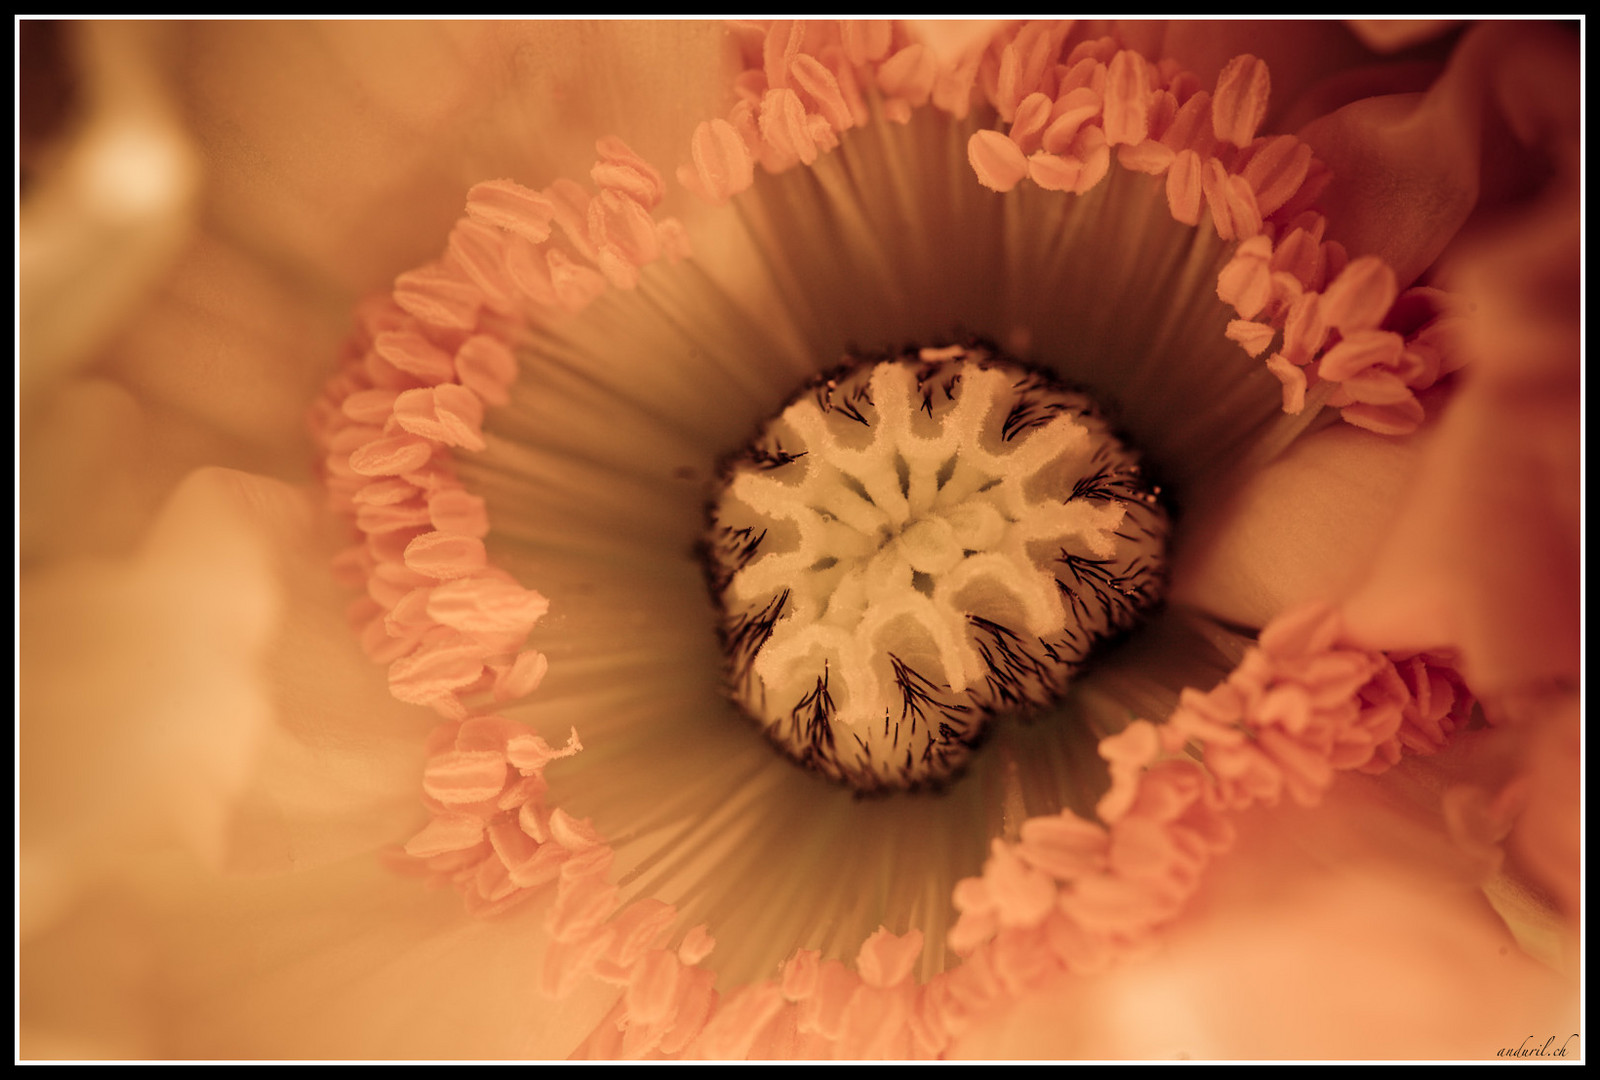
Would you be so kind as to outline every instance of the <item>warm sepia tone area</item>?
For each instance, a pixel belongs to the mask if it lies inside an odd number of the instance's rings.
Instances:
[[[18,1057],[22,1059],[1411,1059],[1582,1058],[1580,23],[18,22],[19,415]]]

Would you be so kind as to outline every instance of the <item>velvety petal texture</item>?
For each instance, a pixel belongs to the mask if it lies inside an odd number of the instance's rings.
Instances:
[[[1470,1058],[1579,1030],[1582,572],[1579,31],[1560,24],[1240,23],[733,25],[572,22],[103,24],[71,31],[85,112],[20,208],[19,1047],[24,1058],[545,1059],[630,1053],[795,1056],[866,1047],[883,1056],[1122,1059]],[[715,751],[702,786],[621,782],[627,722],[659,695],[696,716],[724,708],[685,628],[635,598],[658,577],[708,607],[678,549],[645,559],[616,507],[661,505],[673,529],[700,512],[668,453],[625,475],[623,438],[582,444],[565,414],[519,421],[568,455],[542,458],[495,426],[548,380],[600,417],[614,410],[691,447],[750,400],[783,401],[822,319],[798,274],[845,276],[818,230],[857,231],[865,276],[899,287],[882,221],[921,245],[910,201],[955,182],[1025,252],[1032,206],[1096,198],[1133,225],[1099,270],[1138,277],[1143,243],[1160,281],[1203,283],[1182,305],[1106,304],[1105,322],[1159,327],[1178,387],[1214,376],[1182,367],[1185,328],[1203,325],[1240,365],[1238,400],[1265,395],[1267,416],[1232,448],[1193,447],[1237,472],[1186,487],[1216,497],[1180,513],[1166,621],[1106,664],[1090,694],[1119,714],[1068,768],[1082,816],[1052,832],[1057,879],[1017,854],[1047,819],[1027,799],[1028,735],[1005,744],[971,842],[901,844],[943,852],[927,888],[870,867],[832,903],[883,924],[816,931],[830,954],[720,936],[715,914],[776,881],[761,860],[794,841],[792,810],[760,801],[781,785],[741,750]],[[1179,900],[1069,973],[1031,982],[996,957],[1053,916],[1193,855]],[[1281,670],[1265,667],[1254,639],[1297,608],[1344,629]],[[500,849],[566,859],[526,901],[463,911],[461,894],[509,897]],[[1304,717],[1344,707],[1391,725],[1303,755]],[[895,906],[906,896],[992,931],[926,943]],[[615,916],[616,897],[652,875],[713,914],[692,928],[653,894]],[[517,289],[591,321],[516,336]],[[641,810],[609,836],[565,804],[575,793]],[[1349,388],[1405,394],[1407,424],[1343,423],[1394,403],[1348,397]],[[1221,772],[1241,769],[1172,803],[1143,778]],[[1165,827],[1182,814],[1211,823],[1203,853],[1172,850]],[[647,846],[729,776],[683,846]],[[789,940],[808,900],[735,924]],[[1261,677],[1249,727],[1223,679],[1235,663]],[[571,528],[533,503],[497,518],[521,482],[571,509]],[[1205,422],[1172,408],[1155,441],[1178,448]],[[782,213],[741,193],[788,177],[799,194]],[[719,357],[767,334],[783,354],[719,368]],[[956,275],[1030,292],[997,258]],[[714,422],[670,409],[707,398],[702,371],[720,372]],[[1243,797],[1266,750],[1281,754],[1270,795]],[[1463,321],[1436,353],[1416,311]],[[924,159],[916,116],[958,121]],[[1389,368],[1431,359],[1435,373],[1402,386]],[[549,574],[555,605],[504,566]],[[1358,346],[1385,360],[1332,377]],[[865,286],[839,302],[853,316],[876,305]],[[502,461],[532,462],[515,483],[495,474]]]

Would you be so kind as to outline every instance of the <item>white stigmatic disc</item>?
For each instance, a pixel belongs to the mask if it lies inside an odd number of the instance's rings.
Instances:
[[[711,512],[708,559],[733,698],[791,758],[864,791],[925,787],[945,780],[966,761],[990,717],[1046,704],[1059,696],[1096,643],[1125,631],[1161,597],[1169,522],[1133,451],[1116,437],[1091,399],[983,344],[909,350],[892,358],[851,363],[805,389],[727,466]]]

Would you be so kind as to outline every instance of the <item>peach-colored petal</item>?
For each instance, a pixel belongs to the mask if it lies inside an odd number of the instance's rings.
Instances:
[[[21,601],[23,637],[22,711],[29,717],[21,782],[24,925],[46,925],[65,911],[76,891],[132,859],[149,844],[179,841],[213,863],[223,859],[232,806],[246,783],[269,717],[258,666],[282,602],[263,543],[236,511],[227,474],[214,471],[193,476],[172,498],[137,557],[125,563],[69,563],[30,579]]]
[[[1459,649],[1461,671],[1484,701],[1487,713],[1508,729],[1507,745],[1494,759],[1499,775],[1472,779],[1485,808],[1507,799],[1508,871],[1539,898],[1520,905],[1519,929],[1554,909],[1565,915],[1569,934],[1580,908],[1578,695],[1580,683],[1580,318],[1576,130],[1570,111],[1576,97],[1569,51],[1529,47],[1499,68],[1497,84],[1521,138],[1557,167],[1556,179],[1543,195],[1495,227],[1466,239],[1438,276],[1472,304],[1473,319],[1462,343],[1470,364],[1457,376],[1462,386],[1419,465],[1418,490],[1375,562],[1373,575],[1347,606],[1349,627],[1364,642],[1390,647],[1425,640]]]
[[[90,24],[62,34],[69,61],[77,64],[80,130],[61,158],[31,182],[25,205],[19,208],[18,269],[27,283],[20,293],[20,346],[30,362],[20,373],[24,398],[34,397],[86,360],[147,296],[181,248],[192,227],[199,170],[196,152],[179,118],[171,87],[155,63],[173,45],[174,27],[148,24]]]
[[[920,20],[907,23],[908,31],[930,49],[944,62],[952,66],[975,51],[983,51],[1001,25],[998,20]]]
[[[329,570],[329,544],[317,537],[318,520],[306,493],[277,482],[237,475],[230,478],[238,513],[271,547],[277,581],[286,603],[264,661],[264,677],[274,718],[265,731],[247,784],[233,807],[226,863],[231,873],[297,872],[398,841],[409,822],[417,819],[415,781],[422,759],[422,739],[434,719],[391,699],[380,673],[363,654],[349,628],[341,594]]]
[[[1187,20],[1173,20],[1163,24],[1150,24],[1145,32],[1160,37],[1146,51],[1146,55],[1178,58],[1197,77],[1199,85],[1209,90],[1227,64],[1242,53],[1262,58],[1271,70],[1273,99],[1269,107],[1265,130],[1283,131],[1280,121],[1307,88],[1333,74],[1367,63],[1371,58],[1359,41],[1341,26],[1310,20],[1254,22]]]
[[[1579,564],[1579,433],[1578,242],[1575,191],[1560,192],[1513,230],[1500,232],[1475,255],[1456,264],[1454,279],[1477,308],[1477,319],[1467,343],[1473,362],[1461,376],[1463,388],[1437,429],[1419,475],[1419,487],[1378,560],[1372,581],[1351,606],[1352,626],[1373,643],[1397,648],[1402,641],[1452,644],[1463,651],[1464,671],[1481,693],[1513,692],[1550,681],[1573,686],[1578,674]]]
[[[1332,600],[1347,593],[1364,579],[1373,557],[1405,504],[1419,452],[1416,446],[1339,425],[1298,441],[1285,455],[1253,477],[1223,505],[1199,508],[1189,522],[1175,566],[1173,598],[1245,626],[1262,626],[1276,614],[1309,600]]]
[[[1553,688],[1502,696],[1483,704],[1496,726],[1456,738],[1441,752],[1411,761],[1410,769],[1426,787],[1442,792],[1448,830],[1457,845],[1480,865],[1480,876],[1490,881],[1489,894],[1521,941],[1531,931],[1540,939],[1525,943],[1529,952],[1571,974],[1575,971],[1580,872],[1580,733],[1577,694]]]
[[[1354,19],[1349,21],[1350,29],[1369,47],[1381,53],[1393,52],[1440,36],[1459,24],[1452,20],[1402,19]]]
[[[1411,283],[1436,260],[1465,221],[1479,198],[1481,168],[1498,166],[1493,159],[1480,163],[1490,116],[1505,109],[1502,87],[1510,80],[1517,86],[1516,103],[1573,94],[1571,42],[1555,27],[1496,22],[1471,31],[1456,50],[1444,75],[1426,94],[1365,98],[1307,126],[1300,134],[1332,169],[1336,179],[1324,196],[1331,231],[1353,255],[1377,254],[1393,267],[1402,285]],[[1495,140],[1493,158],[1520,156],[1527,151]]]
[[[398,840],[415,816],[415,785],[427,716],[394,701],[347,631],[305,496],[280,483],[210,469],[181,485],[133,567],[90,572],[71,566],[32,582],[24,603],[29,646],[23,699],[30,722],[23,781],[25,961],[24,1053],[30,1056],[546,1057],[566,1054],[616,995],[608,987],[571,995],[558,1006],[533,1007],[528,993],[505,993],[499,1015],[468,990],[486,979],[501,988],[540,977],[539,904],[511,925],[463,922],[456,900],[427,893],[370,860],[373,848]],[[105,1015],[82,1023],[79,977],[90,948],[108,979],[93,996]],[[152,843],[173,832],[191,840],[203,861],[148,862]],[[160,1016],[141,1004],[154,977],[165,981]],[[353,855],[357,864],[317,873],[310,868]],[[520,924],[529,940],[527,949],[504,948]],[[116,913],[138,895],[138,916]],[[52,669],[55,661],[74,664],[70,678]]]
[[[170,1052],[184,1057],[549,1059],[566,1056],[616,998],[617,989],[582,978],[558,1002],[545,998],[539,988],[550,943],[544,931],[547,903],[532,903],[496,920],[464,920],[452,894],[418,889],[416,882],[366,860],[290,877],[201,884],[187,919],[167,925],[163,943],[178,962],[169,964],[172,1015],[182,1019],[169,1034]],[[253,927],[250,936],[237,933],[241,921]]]
[[[1530,780],[1526,788],[1526,802],[1509,838],[1509,851],[1514,864],[1548,893],[1570,926],[1576,926],[1582,907],[1581,894],[1583,849],[1581,815],[1574,810],[1582,805],[1582,733],[1578,695],[1568,692],[1537,696],[1514,707],[1527,727],[1521,773]]]
[[[618,135],[650,162],[673,161],[695,123],[715,113],[713,94],[724,93],[726,29],[710,23],[577,23],[213,23],[186,28],[185,73],[194,105],[196,129],[211,166],[210,207],[216,232],[269,257],[304,280],[353,298],[432,253],[461,211],[463,193],[482,179],[587,175],[598,134]]]
[[[1388,794],[1377,780],[1346,775],[1317,810],[1277,809],[1245,816],[1235,849],[1217,860],[1198,898],[1152,953],[1095,976],[1065,976],[976,1025],[953,1047],[957,1056],[1045,1058],[1493,1058],[1501,1047],[1517,1047],[1531,1031],[1564,1039],[1579,1023],[1562,979],[1520,953],[1494,913],[1474,890],[1460,858],[1442,837],[1436,806]]]

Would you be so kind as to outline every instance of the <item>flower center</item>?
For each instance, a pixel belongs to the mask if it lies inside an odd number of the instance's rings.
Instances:
[[[1120,442],[1091,399],[981,344],[910,350],[887,359],[854,361],[801,392],[727,466],[712,508],[707,554],[711,584],[722,611],[721,632],[732,698],[794,760],[863,791],[922,787],[947,779],[968,759],[990,717],[1052,702],[1100,641],[1126,630],[1161,597],[1168,520],[1133,451]]]

